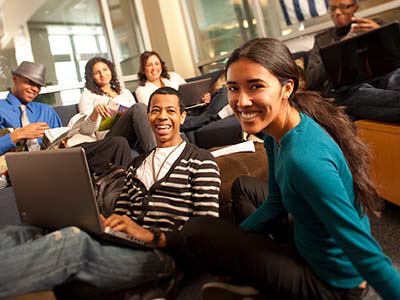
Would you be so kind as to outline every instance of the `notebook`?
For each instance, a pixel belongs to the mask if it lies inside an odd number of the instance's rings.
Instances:
[[[76,226],[89,233],[101,239],[126,246],[142,249],[152,249],[146,244],[125,233],[113,231],[110,227],[105,229],[100,219],[91,177],[83,148],[76,148],[60,149],[48,151],[22,152],[7,153],[5,156],[12,185],[22,223],[53,229],[57,229],[69,226]]]
[[[203,95],[207,93],[210,87],[211,83],[211,78],[205,78],[186,83],[179,86],[179,91],[181,95],[181,99],[187,109],[204,105],[207,105],[201,101]]]
[[[375,79],[381,76],[389,73],[400,66],[400,36],[399,23],[395,22],[382,26],[379,28],[348,39],[336,42],[326,47],[320,49],[320,54],[328,76],[334,89],[339,89],[343,87],[370,81],[371,79]]]

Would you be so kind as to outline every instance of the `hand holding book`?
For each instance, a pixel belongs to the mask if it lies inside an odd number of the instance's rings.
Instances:
[[[107,110],[108,108],[107,114],[104,109],[104,115],[106,116],[103,116],[99,126],[98,131],[102,131],[111,129],[111,128],[123,113],[127,110],[128,110],[128,107],[118,103],[112,99],[110,99],[107,105]]]
[[[67,146],[67,140],[79,132],[80,127],[86,118],[86,114],[77,114],[71,119],[70,123],[72,124],[71,126],[54,128],[45,130],[45,132],[42,141],[41,148],[46,149],[63,148]]]

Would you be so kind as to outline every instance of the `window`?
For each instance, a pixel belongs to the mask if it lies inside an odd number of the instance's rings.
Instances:
[[[108,0],[114,36],[115,36],[115,44],[119,55],[121,68],[123,75],[128,75],[137,74],[139,67],[139,56],[145,49],[141,30],[140,30],[138,18],[135,5],[135,1],[129,0]]]
[[[219,1],[209,0],[184,0],[189,27],[188,31],[191,33],[193,46],[198,66],[202,71],[209,71],[222,66],[228,54],[245,41],[257,37],[272,37],[287,41],[307,36],[307,42],[301,41],[308,49],[312,47],[312,37],[315,33],[332,25],[328,10],[329,0],[223,0]],[[394,5],[395,1],[385,0],[362,0],[360,4],[360,8],[357,14],[364,17],[363,13],[367,8],[370,16],[374,10],[382,12],[391,9],[389,5],[398,8],[400,4]]]
[[[33,57],[34,61],[46,64],[46,81],[47,85],[57,85],[65,88],[65,90],[54,94],[54,103],[48,103],[55,106],[78,102],[80,98],[80,88],[70,88],[78,85],[84,78],[84,67],[87,61],[93,56],[100,55],[109,58],[107,47],[100,16],[100,12],[97,0],[67,0],[63,1],[55,0],[46,0],[35,12],[29,20],[27,24],[31,41]],[[53,99],[50,97],[43,97],[47,99]]]
[[[257,37],[256,20],[253,14],[248,0],[237,0],[233,1],[227,0],[216,1],[212,0],[187,0],[186,2],[192,22],[194,36],[198,50],[198,61],[221,57],[227,54],[246,40]]]

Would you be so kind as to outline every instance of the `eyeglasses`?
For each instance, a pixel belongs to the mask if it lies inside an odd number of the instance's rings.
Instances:
[[[356,4],[354,3],[352,4],[347,4],[349,5],[344,4],[336,5],[338,6],[334,5],[331,5],[329,8],[330,12],[335,12],[337,8],[338,9],[342,11],[346,11],[348,10]]]

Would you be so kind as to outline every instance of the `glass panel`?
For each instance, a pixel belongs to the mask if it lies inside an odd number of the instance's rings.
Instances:
[[[328,11],[329,0],[300,0],[296,1],[290,0],[222,0],[218,1],[210,0],[185,0],[187,10],[197,52],[197,61],[202,72],[206,72],[221,64],[228,53],[245,41],[258,36],[265,36],[279,38],[286,40],[297,38],[306,29],[311,28],[308,34],[313,34],[312,27],[323,23],[330,24],[330,15]],[[356,15],[367,9],[391,2],[390,0],[363,0]],[[396,16],[392,13],[387,20],[396,20]]]
[[[331,20],[329,12],[329,0],[310,0],[306,1],[302,0],[296,1],[289,0],[275,1],[259,0],[262,8],[264,18],[264,22],[268,36],[275,37],[286,36],[300,32],[308,28]],[[392,1],[390,0],[365,0],[360,2],[360,8],[358,9],[358,13],[362,10]]]
[[[125,88],[133,92],[135,91],[138,85],[138,81],[136,80],[132,80],[134,81],[127,81],[123,82],[125,83]]]
[[[66,90],[58,92],[48,93],[44,94],[40,94],[35,100],[37,102],[48,104],[54,107],[57,106],[62,106],[79,103],[81,93],[82,89],[72,89],[70,90]]]
[[[256,21],[251,10],[250,5],[248,0],[222,0],[218,1],[212,0],[186,0],[187,5],[190,13],[195,37],[199,53],[199,60],[205,60],[229,53],[245,41],[257,36],[256,31]]]
[[[108,0],[113,28],[116,41],[115,41],[119,54],[121,67],[123,75],[130,75],[138,73],[139,63],[139,59],[140,53],[144,51],[144,45],[142,35],[139,27],[139,23],[134,5],[134,1],[130,0]]]
[[[49,40],[50,48],[52,55],[65,54],[71,54],[72,52],[71,42],[69,36],[65,35],[49,35]]]
[[[101,52],[103,53],[107,53],[108,52],[107,47],[106,40],[104,36],[103,35],[99,35],[98,38],[98,40]]]
[[[27,23],[32,46],[33,57],[34,61],[42,63],[46,65],[46,82],[50,85],[57,85],[67,83],[78,82],[84,80],[82,69],[87,60],[94,56],[99,55],[108,56],[98,4],[98,0],[46,0],[33,14]]]
[[[79,66],[80,74],[83,81],[85,77],[85,67],[88,60],[80,60],[79,62]]]
[[[97,45],[96,38],[94,35],[73,35],[73,40],[75,47],[76,52],[80,54],[83,53],[89,54],[92,53],[97,53],[101,52],[98,50],[100,50]]]
[[[55,62],[55,70],[57,79],[59,84],[67,83],[76,82],[78,81],[76,72],[75,71],[75,66],[73,62],[69,61],[67,62]]]
[[[62,104],[63,106],[73,104],[79,103],[81,93],[80,89],[74,89],[72,90],[61,91],[60,93],[60,95],[62,102]]]

